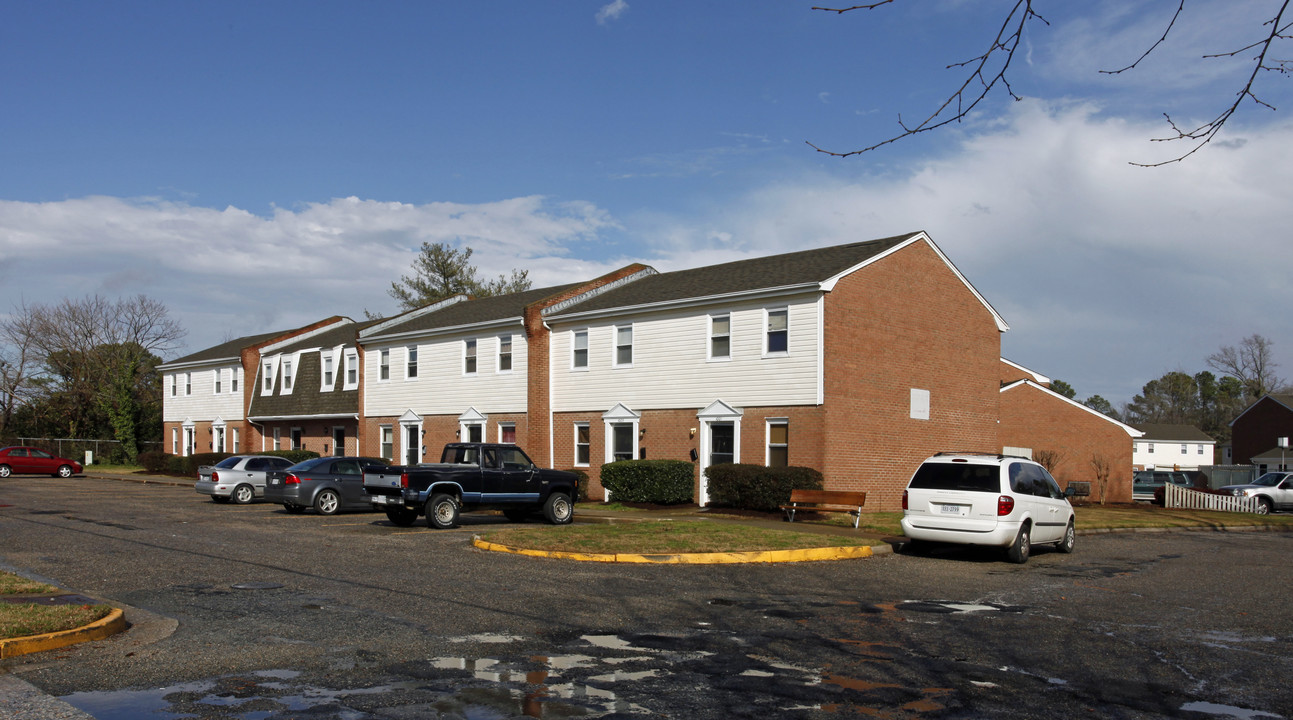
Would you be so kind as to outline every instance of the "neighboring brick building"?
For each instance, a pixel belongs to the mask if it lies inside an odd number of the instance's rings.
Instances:
[[[1237,416],[1230,424],[1232,431],[1232,462],[1241,465],[1251,464],[1258,465],[1261,471],[1272,469],[1283,461],[1274,461],[1274,458],[1283,458],[1286,453],[1279,445],[1281,437],[1293,440],[1293,394],[1268,394],[1256,401]]]
[[[1050,390],[1031,380],[1023,379],[1003,386],[1000,391],[1001,403],[1000,441],[1006,451],[1025,453],[1036,459],[1048,453],[1054,460],[1050,471],[1063,488],[1075,481],[1091,482],[1091,501],[1100,502],[1096,465],[1101,464],[1109,470],[1104,499],[1109,502],[1132,502],[1132,442],[1141,432]]]

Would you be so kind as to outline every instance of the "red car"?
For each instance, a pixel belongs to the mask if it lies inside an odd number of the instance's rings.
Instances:
[[[15,473],[38,474],[48,474],[53,476],[66,478],[83,471],[82,465],[72,460],[55,456],[40,448],[11,446],[0,449],[0,478],[6,478]]]

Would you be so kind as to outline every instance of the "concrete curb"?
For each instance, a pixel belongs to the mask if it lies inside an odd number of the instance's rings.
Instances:
[[[516,548],[485,541],[478,535],[473,535],[472,544],[482,550],[508,553],[526,556],[587,562],[649,564],[734,564],[824,561],[862,558],[893,551],[890,546],[845,546],[776,551],[713,553],[649,554],[618,553],[614,554],[599,554],[546,551]]]
[[[103,639],[124,631],[127,627],[123,610],[115,607],[106,617],[83,627],[67,631],[0,640],[0,660],[42,651],[61,648],[80,643]]]

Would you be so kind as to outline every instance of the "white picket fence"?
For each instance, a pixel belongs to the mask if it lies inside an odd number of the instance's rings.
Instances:
[[[1230,512],[1258,513],[1259,499],[1255,497],[1241,497],[1211,494],[1188,489],[1168,482],[1165,486],[1165,507],[1176,509],[1212,510]]]

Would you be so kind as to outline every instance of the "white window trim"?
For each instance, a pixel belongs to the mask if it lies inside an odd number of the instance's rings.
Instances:
[[[273,444],[272,449],[276,451],[281,450],[281,427],[273,427]]]
[[[343,374],[342,379],[343,391],[353,390],[358,388],[361,371],[359,367],[359,358],[357,350],[349,349],[344,352],[344,362],[341,371]],[[354,382],[350,381],[352,368],[354,371]]]
[[[571,370],[575,372],[586,372],[590,370],[591,363],[590,360],[590,344],[589,339],[590,333],[588,328],[579,328],[571,331],[570,354],[569,365]],[[584,344],[585,360],[584,365],[580,366],[575,364],[576,356],[576,337],[582,334],[584,337]]]
[[[404,380],[407,382],[416,382],[420,377],[420,368],[421,354],[417,345],[410,345],[405,347],[405,375]],[[412,373],[409,372],[412,368]]]
[[[178,393],[178,375],[168,375],[170,387],[170,397],[177,397]]]
[[[636,346],[637,336],[634,323],[623,323],[612,326],[612,354],[611,356],[613,368],[633,368],[636,357]],[[620,363],[619,360],[619,334],[620,330],[625,328],[629,329],[630,341],[628,346],[630,350],[631,360],[627,363]]]
[[[179,428],[172,428],[172,455],[180,455],[180,432]]]
[[[236,453],[240,452],[240,428],[235,426],[230,429],[231,435],[231,452]]]
[[[259,389],[261,396],[269,396],[273,394],[273,388],[276,383],[278,370],[279,358],[276,356],[271,358],[263,359],[261,363],[261,385]]]
[[[731,313],[715,313],[707,316],[706,351],[708,362],[731,362],[732,358],[732,317]],[[728,322],[728,328],[726,336],[728,340],[728,354],[725,356],[715,356],[713,353],[714,345],[714,341],[717,337],[714,331],[714,321],[725,318]]]
[[[764,467],[770,467],[771,457],[771,452],[773,444],[771,440],[771,428],[775,425],[783,425],[787,427],[788,434],[789,417],[770,417],[765,419],[765,452]],[[789,459],[788,454],[789,442],[784,445],[787,449],[787,463],[789,466]]]
[[[337,376],[339,371],[336,352],[328,350],[320,351],[320,380],[321,384],[320,389],[321,392],[331,392],[335,390]],[[332,365],[332,379],[330,383],[328,380],[328,370],[327,366],[330,361]]]
[[[185,391],[184,395],[187,397],[192,395],[192,373],[188,371],[185,375]]]
[[[391,450],[389,460],[397,465],[396,461],[398,457],[397,450],[397,439],[395,435],[395,426],[391,424],[383,424],[379,426],[379,455],[384,458],[387,456],[381,455],[383,443],[382,437],[385,432],[390,432],[391,436],[391,440],[390,444]]]
[[[213,395],[219,395],[222,391],[222,376],[224,369],[213,369]]]
[[[503,431],[506,426],[512,428],[514,438],[516,435],[516,422],[508,422],[501,422],[497,423],[497,442],[501,444],[508,442],[503,439],[504,435]],[[517,445],[516,441],[514,439],[510,444]]]
[[[510,374],[514,372],[516,356],[515,352],[516,344],[514,335],[510,333],[497,336],[496,362],[495,370],[497,374]],[[509,368],[502,370],[503,344],[504,339],[508,340],[509,352]]]
[[[762,336],[761,340],[762,344],[762,357],[767,358],[785,357],[790,355],[790,345],[789,341],[790,337],[789,329],[790,321],[790,315],[788,306],[773,307],[764,308],[763,313]],[[786,350],[782,351],[769,351],[769,334],[770,314],[784,312],[786,317]]]
[[[384,348],[378,351],[377,374],[376,381],[379,383],[385,383],[390,382],[391,378],[390,367],[390,357],[391,355],[390,348]],[[383,377],[383,369],[385,372],[385,377]]]
[[[588,422],[573,422],[572,454],[574,467],[589,467],[591,463],[591,424]],[[581,463],[578,461],[579,453],[579,430],[581,427],[589,430],[588,455],[588,461]]]
[[[241,387],[244,373],[242,366],[239,366],[232,368],[231,373],[230,394],[235,394],[239,392]]]
[[[480,375],[481,353],[481,344],[478,338],[466,338],[462,341],[461,348],[461,372],[464,377]],[[475,366],[472,370],[468,371],[467,361],[469,357],[474,358]],[[468,355],[469,346],[475,350],[474,355]]]
[[[282,380],[280,388],[280,395],[292,395],[295,389],[300,368],[299,357],[299,352],[281,359],[281,364]]]

